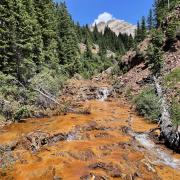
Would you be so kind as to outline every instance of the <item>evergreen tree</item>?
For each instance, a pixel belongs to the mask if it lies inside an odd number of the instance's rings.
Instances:
[[[100,33],[99,33],[97,25],[95,24],[93,32],[93,39],[95,43],[97,43],[100,37]]]
[[[155,24],[157,28],[160,27],[165,18],[167,14],[167,12],[171,11],[175,6],[179,4],[179,0],[169,0],[169,7],[168,4],[168,0],[155,0],[154,3],[154,10],[155,20]]]
[[[43,42],[41,30],[41,27],[37,19],[35,8],[36,4],[35,5],[34,0],[23,0],[23,3],[26,8],[26,10],[31,18],[32,29],[31,32],[31,36],[33,39],[33,47],[32,51],[33,60],[36,64],[37,66],[37,70],[39,69],[42,64],[44,60],[43,49]]]
[[[130,33],[130,37],[129,35],[128,37],[127,50],[128,50],[133,47],[134,47],[134,40],[131,34]]]
[[[0,39],[0,70],[4,72],[5,73],[9,73],[7,72],[12,71],[11,66],[13,66],[9,64],[13,64],[13,62],[11,58],[12,56],[11,48],[12,32],[13,23],[15,19],[13,9],[13,5],[14,5],[13,1],[3,0],[1,1],[0,2]],[[14,65],[15,67],[15,62]],[[11,61],[9,60],[11,59]]]
[[[153,12],[151,8],[149,11],[149,14],[147,20],[148,30],[151,30],[153,27],[153,23],[154,25],[153,20]]]
[[[83,36],[80,24],[79,25],[79,21],[75,26],[76,30],[76,32],[78,39],[79,43],[82,42]]]
[[[82,32],[83,36],[82,40],[83,44],[84,42],[85,44],[87,39],[89,43],[92,47],[93,43],[93,34],[90,30],[87,24],[86,25],[82,27]]]
[[[142,32],[141,27],[139,21],[137,23],[137,29],[135,35],[135,39],[137,43],[141,42],[141,34]]]
[[[91,49],[90,43],[89,42],[87,38],[85,42],[86,47],[85,56],[86,58],[91,59],[93,56]]]
[[[148,54],[148,63],[153,74],[158,75],[161,71],[162,66],[163,68],[163,51],[161,47],[163,46],[164,38],[164,33],[159,30],[154,30],[152,33],[152,37],[150,45],[149,43],[148,51],[147,56]]]
[[[71,18],[67,10],[65,3],[61,3],[58,7],[58,49],[59,57],[60,61],[59,63],[66,66],[67,70],[68,72],[69,70],[69,74],[72,75],[77,71],[78,67],[77,68],[78,64],[79,55],[78,40],[77,35]]]
[[[58,62],[57,43],[57,15],[55,5],[53,2],[53,0],[34,0],[36,15],[38,22],[41,27],[41,31],[43,43],[43,58],[45,63],[50,66],[56,66]]]
[[[34,61],[34,51],[33,53],[35,42],[36,44],[36,40],[34,37],[36,36],[34,26],[36,22],[34,18],[31,14],[28,13],[27,8],[23,0],[16,0],[12,2],[9,2],[5,0],[2,1],[4,2],[1,2],[2,21],[4,25],[4,30],[2,34],[1,35],[4,41],[6,37],[7,38],[5,43],[4,46],[2,58],[1,63],[1,67],[3,72],[8,73],[15,76],[19,81],[23,82],[27,82],[28,79],[35,73],[36,67]],[[1,41],[2,43],[3,45],[3,41]]]
[[[142,42],[145,38],[147,33],[146,23],[146,20],[144,16],[143,15],[141,22],[141,40]]]

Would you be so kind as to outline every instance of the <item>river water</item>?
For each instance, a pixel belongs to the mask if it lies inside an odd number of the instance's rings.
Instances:
[[[128,105],[119,100],[103,101],[101,96],[100,100],[88,101],[83,103],[82,107],[89,107],[91,114],[71,114],[55,117],[39,119],[32,119],[7,126],[0,130],[0,146],[7,147],[16,142],[16,147],[4,153],[0,152],[0,179],[33,180],[51,180],[55,179],[76,180],[120,179],[125,180],[130,180],[134,179],[141,180],[176,180],[180,179],[180,156],[176,154],[161,145],[157,145],[151,140],[146,132],[157,125],[150,124],[144,119],[138,116],[130,109]],[[43,145],[36,151],[32,151],[23,144],[23,140],[28,134],[33,132],[42,132],[52,136],[60,133],[65,136],[64,140],[60,140],[53,143]],[[127,127],[131,128],[131,134],[126,131]]]

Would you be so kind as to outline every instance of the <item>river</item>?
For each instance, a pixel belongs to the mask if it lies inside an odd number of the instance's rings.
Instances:
[[[6,147],[6,152],[0,152],[0,179],[33,180],[58,180],[62,179],[69,180],[109,180],[114,179],[131,180],[135,179],[140,180],[176,180],[180,179],[180,155],[174,153],[163,146],[155,144],[149,136],[147,132],[152,128],[157,126],[148,122],[134,113],[127,104],[120,100],[114,99],[107,101],[97,100],[87,101],[82,104],[82,107],[89,107],[91,114],[76,114],[71,113],[56,117],[37,119],[31,119],[7,126],[0,130],[0,143],[1,147]],[[28,142],[28,137],[33,136],[37,139],[44,134],[48,137],[51,137],[52,142],[39,145],[39,148],[33,149],[32,144]],[[14,148],[7,149],[14,144]],[[61,134],[61,139],[57,135]]]

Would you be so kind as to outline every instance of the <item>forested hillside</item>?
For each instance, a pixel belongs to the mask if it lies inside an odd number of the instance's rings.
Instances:
[[[81,27],[78,23],[74,23],[66,7],[65,3],[56,4],[51,0],[13,0],[15,1],[2,0],[0,3],[0,61],[0,83],[1,81],[0,93],[1,119],[19,119],[22,117],[27,117],[38,114],[36,111],[37,108],[45,110],[50,107],[52,109],[51,104],[57,104],[56,99],[64,83],[67,79],[72,77],[77,73],[85,78],[89,78],[95,74],[99,73],[111,66],[115,57],[107,57],[107,50],[111,51],[118,56],[123,54],[133,46],[133,37],[121,34],[117,37],[107,26],[104,33],[104,34],[98,32],[96,26],[93,32],[90,31],[88,25]],[[85,52],[80,53],[79,45],[80,43],[84,44],[86,48]],[[93,47],[98,45],[99,49],[96,54],[92,53]]]

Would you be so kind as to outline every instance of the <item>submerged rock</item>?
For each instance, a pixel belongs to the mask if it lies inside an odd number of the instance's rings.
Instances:
[[[67,135],[65,134],[60,133],[52,135],[51,135],[48,133],[40,131],[34,131],[36,132],[32,132],[27,135],[22,139],[21,144],[24,147],[29,150],[33,152],[35,152],[39,150],[45,145],[46,145],[58,142],[58,141],[62,141],[67,139]]]

